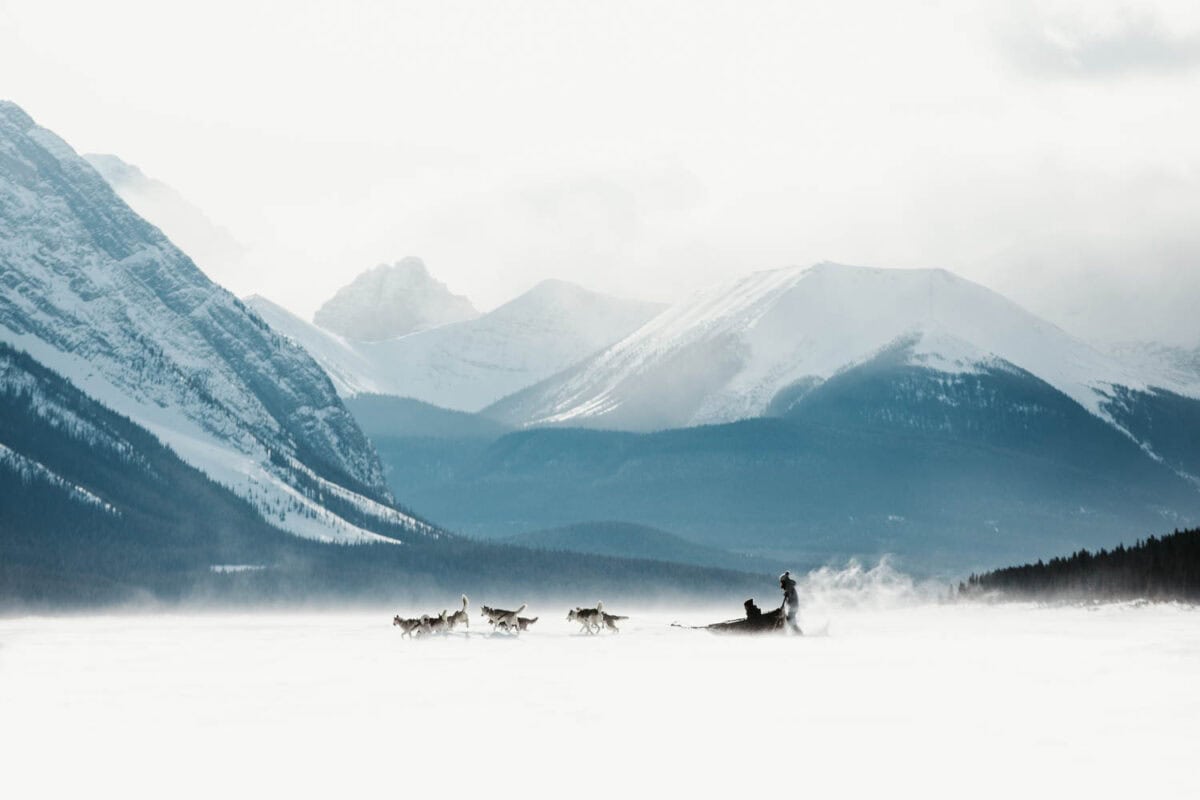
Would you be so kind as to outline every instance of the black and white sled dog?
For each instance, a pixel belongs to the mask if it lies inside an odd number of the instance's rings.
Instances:
[[[396,614],[393,620],[393,625],[401,628],[401,635],[412,638],[413,633],[420,629],[422,622],[421,618],[403,618]]]
[[[462,608],[447,617],[448,625],[448,630],[452,631],[460,624],[469,628],[469,617],[467,611],[469,600],[467,596],[463,593],[462,598]]]
[[[494,629],[502,629],[516,632],[522,630],[519,626],[519,615],[527,608],[527,604],[523,604],[517,609],[512,611],[492,608],[487,606],[481,606],[481,615],[485,617]]]
[[[603,603],[599,600],[594,608],[577,607],[568,611],[567,620],[577,622],[581,625],[581,630],[589,634],[598,633],[603,625]]]

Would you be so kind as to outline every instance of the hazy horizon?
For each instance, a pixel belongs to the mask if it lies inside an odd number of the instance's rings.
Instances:
[[[1083,3],[853,4],[832,8],[771,2],[747,11],[729,3],[626,5],[360,3],[214,3],[181,10],[136,0],[73,8],[66,26],[60,8],[19,0],[0,3],[0,91],[81,152],[113,153],[176,190],[249,248],[242,263],[205,265],[213,278],[239,295],[260,293],[306,318],[340,287],[371,266],[418,255],[438,279],[486,311],[549,277],[624,296],[668,302],[712,282],[759,270],[828,261],[883,267],[942,267],[993,288],[1083,338],[1200,344],[1200,324],[1192,310],[1200,296],[1200,141],[1191,132],[1200,113],[1188,100],[1200,86],[1200,8],[1186,3]]]

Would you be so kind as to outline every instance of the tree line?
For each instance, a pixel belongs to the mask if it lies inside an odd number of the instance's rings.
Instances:
[[[1151,536],[1128,547],[1120,545],[1111,550],[1101,549],[1095,552],[1082,549],[1069,556],[972,575],[958,585],[959,597],[978,597],[991,594],[1030,599],[1127,600],[1134,599],[1200,601],[1200,527],[1160,537]]]

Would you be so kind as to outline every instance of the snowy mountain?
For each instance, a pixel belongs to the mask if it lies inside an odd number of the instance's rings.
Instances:
[[[1115,423],[1106,406],[1118,386],[1141,392],[1153,386],[1191,397],[1200,396],[1200,383],[1168,370],[1138,367],[1099,352],[992,291],[943,270],[891,270],[824,264],[762,272],[703,291],[671,308],[628,337],[574,369],[498,404],[490,412],[507,421],[526,425],[567,424],[646,430],[730,421],[765,415],[785,398],[902,344],[906,363],[949,375],[968,374],[987,368],[1010,367],[1023,370],[1072,398],[1087,410]]]
[[[446,324],[477,318],[479,313],[466,297],[452,294],[445,284],[433,278],[419,258],[409,257],[392,265],[382,264],[361,274],[351,283],[340,290],[315,313],[314,320],[317,325],[337,335],[364,342],[378,342]]]
[[[276,562],[280,546],[303,541],[272,527],[258,509],[185,464],[149,432],[86,396],[62,377],[0,341],[0,603],[3,599],[87,601],[94,602],[128,599],[147,589],[162,595],[178,595],[188,585],[206,576],[214,565]],[[270,508],[271,517],[300,509],[297,502]]]
[[[272,328],[296,340],[323,366],[343,397],[366,392],[410,397],[442,407],[462,411],[476,411],[505,396],[532,385],[580,361],[634,331],[662,310],[659,304],[615,298],[560,281],[548,280],[500,307],[473,320],[450,324],[386,341],[372,342],[353,341],[310,324],[258,296],[246,300]]]
[[[246,249],[229,231],[215,223],[172,187],[143,173],[141,169],[112,154],[86,154],[82,157],[95,168],[124,202],[140,216],[161,229],[167,237],[191,257],[206,274],[218,281],[232,277],[246,256]]]
[[[340,401],[324,372],[299,346],[274,332],[233,296],[209,280],[163,233],[137,216],[94,169],[53,133],[39,127],[15,103],[0,103],[0,340],[24,351],[99,402],[144,426],[185,460],[268,514],[277,514],[272,522],[294,534],[329,541],[361,542],[432,533],[432,528],[395,508],[375,452]]]

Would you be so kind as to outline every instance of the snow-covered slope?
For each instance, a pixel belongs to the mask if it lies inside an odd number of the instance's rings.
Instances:
[[[246,249],[229,231],[212,221],[205,213],[170,186],[145,174],[137,167],[112,154],[85,154],[83,158],[89,162],[136,213],[159,228],[211,277],[218,281],[233,277],[241,266],[246,255]]]
[[[661,305],[606,296],[566,282],[548,280],[482,317],[380,342],[352,341],[311,325],[260,297],[246,300],[275,329],[299,342],[322,365],[343,395],[368,392],[411,397],[446,408],[475,412],[500,398],[534,384],[578,362],[629,334],[661,311]]]
[[[1184,388],[1182,394],[1200,398],[1200,348],[1191,349],[1154,342],[1124,342],[1107,346],[1104,350],[1118,360],[1141,372],[1155,376],[1155,384],[1164,386],[1168,384]]]
[[[130,209],[95,170],[56,135],[38,126],[15,104],[0,101],[0,340],[22,349],[103,404],[137,421],[171,446],[184,459],[264,509],[288,505],[299,509],[274,521],[294,533],[326,540],[359,541],[378,539],[377,531],[428,532],[428,527],[393,508],[376,453],[343,406],[323,371],[301,348],[273,331],[233,296],[210,281],[182,251]]]
[[[261,295],[253,295],[243,299],[245,304],[259,314],[272,329],[290,338],[303,347],[309,354],[326,372],[340,396],[347,397],[362,393],[380,393],[380,385],[374,377],[375,365],[356,348],[360,345],[305,321]]]
[[[477,318],[479,313],[466,297],[452,294],[445,284],[433,278],[420,258],[408,257],[394,264],[382,264],[361,274],[352,282],[340,290],[317,311],[314,318],[315,323],[334,334],[362,341],[381,341],[442,325]]]
[[[574,369],[500,403],[491,411],[504,420],[524,424],[574,424],[635,429],[649,429],[731,421],[763,414],[780,392],[804,382],[819,382],[903,342],[910,363],[949,373],[969,372],[985,366],[1012,365],[1032,374],[1106,419],[1103,404],[1115,385],[1142,391],[1153,385],[1183,394],[1195,393],[1196,387],[1163,370],[1138,368],[1102,353],[992,291],[943,270],[903,270],[863,268],[824,263],[808,268],[791,268],[762,272],[703,291],[672,307],[623,340]]]

